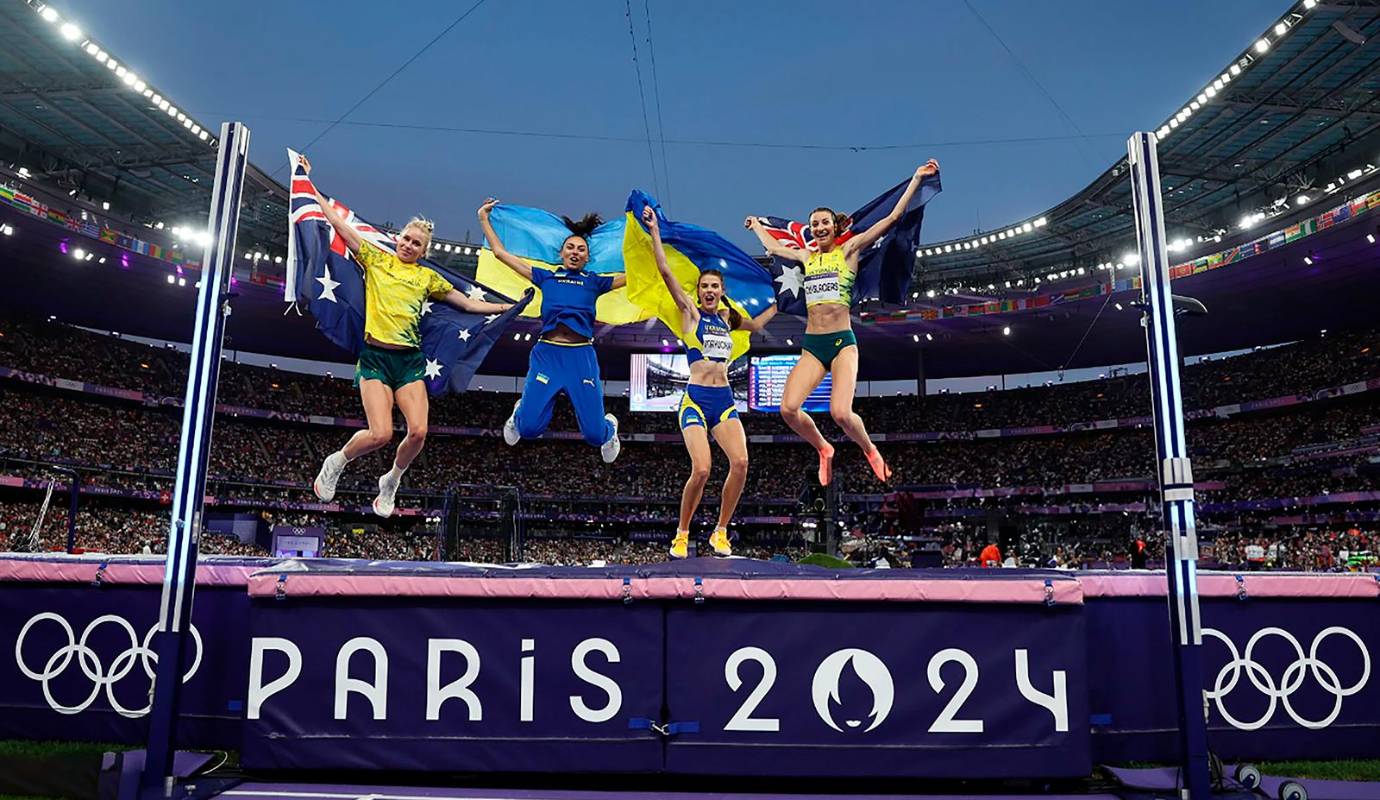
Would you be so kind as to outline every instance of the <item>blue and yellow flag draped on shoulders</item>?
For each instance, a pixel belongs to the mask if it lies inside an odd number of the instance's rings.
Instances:
[[[291,177],[288,257],[283,300],[305,303],[316,321],[316,328],[336,345],[357,357],[364,344],[365,296],[363,275],[352,254],[327,221],[316,198],[314,187],[294,152],[289,150]],[[506,313],[486,315],[464,311],[441,301],[425,301],[419,324],[422,351],[426,359],[425,382],[430,393],[464,392],[483,359],[511,321],[522,312],[528,302],[526,298]],[[471,298],[493,302],[513,302],[501,292],[431,262],[421,262]],[[392,254],[395,246],[392,237],[356,216],[337,199],[331,197],[329,201],[361,236]]]
[[[534,269],[553,271],[560,266],[559,252],[570,231],[560,217],[541,209],[499,203],[491,210],[490,221],[506,249],[526,262]],[[624,273],[623,250],[624,219],[620,218],[601,224],[589,238],[590,259],[585,268],[595,274]],[[520,296],[532,284],[498,261],[487,241],[480,254],[476,279],[498,291],[513,296]],[[604,324],[621,325],[648,319],[651,314],[629,301],[626,287],[602,295],[596,303],[596,319]],[[541,311],[540,290],[522,315],[537,318]]]
[[[640,190],[633,190],[627,202],[622,249],[630,300],[653,314],[678,336],[682,336],[682,316],[657,267],[651,238],[641,220],[643,208],[650,205],[657,215],[667,262],[675,278],[691,298],[697,297],[698,278],[702,270],[717,269],[724,275],[725,300],[745,317],[755,317],[776,301],[771,276],[767,269],[742,250],[713,231],[696,225],[668,220],[656,200]],[[733,346],[730,362],[748,351],[749,332],[740,330],[732,332]]]

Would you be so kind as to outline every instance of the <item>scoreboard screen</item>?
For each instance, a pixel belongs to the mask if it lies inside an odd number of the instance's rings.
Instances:
[[[750,358],[749,380],[749,407],[756,411],[779,412],[782,396],[788,375],[799,359],[798,355],[782,354]],[[826,374],[822,382],[806,400],[803,406],[806,411],[826,412],[830,409],[831,376]]]

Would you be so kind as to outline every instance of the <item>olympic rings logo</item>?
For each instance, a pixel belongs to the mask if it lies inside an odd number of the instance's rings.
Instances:
[[[1202,633],[1223,642],[1228,648],[1231,658],[1218,673],[1211,689],[1204,692],[1205,698],[1214,702],[1220,715],[1233,727],[1243,730],[1256,730],[1265,726],[1272,718],[1280,704],[1294,721],[1304,728],[1319,729],[1328,727],[1340,714],[1344,698],[1357,693],[1367,684],[1371,668],[1369,651],[1359,636],[1346,627],[1332,626],[1319,632],[1305,654],[1301,643],[1290,633],[1278,627],[1264,627],[1251,636],[1242,654],[1227,636],[1215,629],[1203,628]],[[1335,670],[1317,657],[1322,642],[1334,634],[1350,639],[1360,650],[1363,665],[1361,676],[1354,684],[1344,687]],[[1269,699],[1268,708],[1259,719],[1248,721],[1237,720],[1227,711],[1223,698],[1237,686],[1243,671],[1251,684]],[[1334,698],[1332,711],[1322,720],[1312,720],[1300,715],[1290,702],[1292,694],[1300,688],[1309,675]],[[1297,658],[1285,669],[1278,685],[1265,666],[1253,660],[1254,647],[1267,636],[1278,636],[1293,646]]]
[[[15,643],[16,664],[26,677],[41,682],[44,696],[52,709],[62,714],[77,714],[87,709],[97,698],[103,689],[112,708],[123,717],[138,718],[150,713],[152,701],[142,709],[129,709],[122,706],[115,697],[114,685],[129,675],[138,661],[151,682],[155,676],[154,667],[159,657],[148,647],[157,626],[151,627],[141,642],[131,624],[120,616],[111,614],[101,616],[89,623],[78,638],[70,624],[58,614],[44,611],[30,618],[21,629]],[[34,626],[46,620],[57,623],[67,635],[68,643],[58,649],[48,658],[41,671],[34,670],[25,662],[22,651],[25,638]],[[81,702],[73,706],[62,705],[53,697],[50,682],[65,672],[75,659],[80,669],[92,683],[91,693]],[[129,640],[129,647],[114,658],[107,671],[101,659],[87,643],[94,630],[108,622],[124,630]],[[200,635],[194,624],[190,629],[195,645],[195,656],[189,669],[183,677],[184,684],[196,674],[202,659],[203,647]]]

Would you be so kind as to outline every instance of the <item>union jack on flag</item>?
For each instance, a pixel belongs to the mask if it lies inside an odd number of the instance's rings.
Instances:
[[[939,174],[924,179],[901,219],[858,258],[858,270],[852,301],[856,303],[873,297],[887,303],[903,303],[910,284],[925,206],[930,199],[942,190]],[[781,312],[801,316],[806,314],[802,265],[780,258],[773,258],[770,267],[777,294],[777,304]],[[866,230],[890,213],[910,182],[908,178],[851,214],[849,227],[835,239],[840,245],[860,231]],[[764,230],[777,241],[788,247],[813,251],[818,249],[807,224],[778,217],[760,217]]]
[[[354,258],[325,217],[316,199],[315,190],[296,152],[288,151],[292,171],[288,235],[289,239],[284,301],[305,304],[315,319],[317,329],[354,358],[364,345],[365,295],[363,274]],[[425,301],[419,323],[422,351],[426,359],[425,380],[429,393],[463,392],[491,347],[529,301],[525,298],[503,314],[486,315],[465,311],[443,302]],[[424,261],[424,266],[433,269],[470,298],[495,302],[514,301],[452,270]],[[395,252],[394,237],[363,220],[336,198],[327,199],[359,234],[388,252]]]

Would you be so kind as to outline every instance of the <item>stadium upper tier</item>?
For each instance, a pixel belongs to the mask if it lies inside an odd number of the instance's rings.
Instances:
[[[1189,355],[1271,343],[1371,322],[1375,301],[1375,211],[1380,204],[1380,107],[1380,55],[1364,44],[1380,32],[1380,0],[1325,3],[1306,0],[1294,4],[1165,119],[1127,120],[1128,127],[1157,130],[1173,256],[1180,266],[1174,291],[1202,299],[1212,315],[1184,326],[1181,342]],[[0,287],[14,306],[32,314],[165,339],[183,339],[189,332],[198,239],[182,226],[204,217],[210,198],[215,134],[156,89],[156,76],[134,74],[94,36],[61,16],[61,8],[31,0],[0,6],[0,113],[0,228],[0,251],[8,263]],[[1145,342],[1130,300],[1137,291],[1130,252],[1132,223],[1124,158],[1072,198],[1022,220],[950,241],[925,243],[917,255],[915,294],[905,310],[864,308],[859,329],[863,379],[965,376],[1095,366],[1143,359]],[[251,164],[241,220],[238,298],[230,331],[240,349],[342,362],[347,357],[313,332],[310,318],[281,316],[281,261],[286,243],[287,189]],[[627,351],[660,349],[664,331],[652,323],[599,330],[605,377],[626,377]],[[801,341],[802,321],[779,316],[755,345],[757,352],[793,352]],[[521,375],[530,343],[497,345],[485,371]],[[433,256],[465,271],[475,268],[475,244],[439,238]],[[78,249],[98,260],[84,265],[62,257]]]

